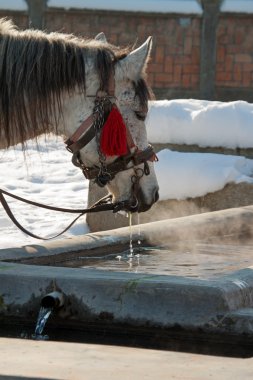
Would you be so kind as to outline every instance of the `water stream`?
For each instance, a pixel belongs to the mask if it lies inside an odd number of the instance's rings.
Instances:
[[[39,313],[37,320],[37,321],[34,334],[32,336],[33,339],[38,340],[47,340],[49,339],[48,335],[44,335],[42,334],[47,321],[49,317],[53,310],[53,308],[47,308],[41,307]]]

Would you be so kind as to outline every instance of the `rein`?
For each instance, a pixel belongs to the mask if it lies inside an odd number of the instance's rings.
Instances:
[[[75,209],[61,208],[47,205],[32,201],[13,194],[5,190],[0,189],[0,201],[6,213],[14,224],[23,232],[28,235],[36,239],[45,240],[50,240],[60,236],[68,230],[79,218],[87,213],[91,213],[105,211],[112,211],[115,213],[128,207],[129,207],[129,202],[125,201],[114,203],[111,202],[113,196],[109,195],[102,198],[94,204],[89,208],[83,209]],[[4,194],[19,201],[38,207],[54,211],[75,214],[79,214],[64,230],[57,234],[53,236],[47,238],[41,237],[37,235],[32,233],[23,227],[17,220],[11,210],[6,200]]]

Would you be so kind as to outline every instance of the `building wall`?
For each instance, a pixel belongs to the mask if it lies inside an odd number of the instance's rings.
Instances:
[[[148,69],[148,75],[149,81],[158,99],[169,98],[203,98],[200,87],[201,70],[201,47],[204,42],[202,32],[202,25],[203,21],[201,16],[187,15],[99,11],[85,10],[70,10],[47,8],[43,15],[44,30],[53,31],[61,31],[65,33],[72,33],[91,38],[102,31],[106,34],[108,41],[117,45],[131,45],[137,42],[137,45],[141,44],[149,35],[153,35],[153,48],[151,60]],[[216,56],[214,92],[211,98],[221,100],[234,100],[241,99],[253,102],[253,15],[232,14],[220,14],[215,35],[212,37],[216,39]],[[0,11],[0,17],[11,17],[20,28],[29,27],[29,18],[25,12],[14,12]]]
[[[253,85],[253,15],[238,16],[232,15],[228,15],[220,17],[220,18],[217,30],[217,48],[216,71],[216,80],[215,82],[218,96],[222,96],[226,97],[230,95],[232,98],[236,98],[236,94],[244,94],[244,98],[253,101],[252,93]]]

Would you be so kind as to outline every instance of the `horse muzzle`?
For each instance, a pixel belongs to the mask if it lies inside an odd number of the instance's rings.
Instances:
[[[146,199],[144,196],[143,192],[140,190],[138,192],[136,197],[134,196],[132,200],[129,203],[129,207],[127,211],[133,212],[139,212],[139,213],[148,211],[152,206],[155,203],[159,200],[159,192],[157,188],[156,188],[153,193],[152,195],[151,202],[147,203]]]

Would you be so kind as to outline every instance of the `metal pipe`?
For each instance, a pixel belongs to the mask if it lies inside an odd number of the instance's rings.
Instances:
[[[42,298],[41,302],[41,306],[45,308],[48,308],[57,309],[64,305],[64,297],[62,293],[57,291],[55,291],[50,293],[49,293]]]

